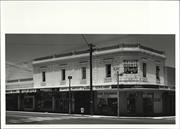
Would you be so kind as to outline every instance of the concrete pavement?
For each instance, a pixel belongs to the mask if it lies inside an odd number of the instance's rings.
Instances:
[[[92,115],[94,116],[89,115],[73,114],[52,113],[42,112],[29,112],[11,111],[7,111],[6,114],[6,123],[9,124],[34,124],[32,123],[39,124],[82,124],[174,124],[175,122],[175,117],[173,116],[155,117],[126,117],[108,116]]]

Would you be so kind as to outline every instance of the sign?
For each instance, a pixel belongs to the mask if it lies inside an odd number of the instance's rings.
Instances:
[[[108,89],[112,89],[110,85],[106,85],[108,86],[94,86],[93,89],[97,90],[102,89],[100,90]]]
[[[36,89],[25,89],[20,91],[22,92],[20,93],[35,93],[36,91]]]
[[[11,94],[20,93],[20,91],[18,90],[9,90],[5,92],[7,93],[5,94]]]
[[[81,86],[79,87],[71,87],[72,92],[73,91],[82,90],[89,90],[89,86]],[[60,90],[58,91],[69,91],[69,87],[62,87],[58,89]]]
[[[51,92],[53,90],[49,88],[42,88],[44,89],[40,89],[40,91],[49,92]]]
[[[123,82],[139,82],[139,79],[135,77],[129,77],[125,78],[120,78],[120,80],[118,81]]]
[[[118,96],[117,91],[98,91],[97,93],[97,97],[100,98],[116,98]]]

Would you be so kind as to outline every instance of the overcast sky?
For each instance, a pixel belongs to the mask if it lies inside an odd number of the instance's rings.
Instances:
[[[73,51],[76,50],[87,49],[88,47],[87,45],[80,34],[6,34],[6,61],[17,63],[28,62],[36,58],[49,55],[56,54]],[[98,47],[116,44],[127,43],[139,43],[142,45],[153,48],[158,50],[165,51],[166,57],[167,57],[166,64],[168,66],[175,67],[175,36],[173,35],[127,35],[118,34],[120,35],[104,34],[86,34],[85,36],[89,43],[93,43],[94,44]]]

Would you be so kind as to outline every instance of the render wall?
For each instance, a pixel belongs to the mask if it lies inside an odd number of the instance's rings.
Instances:
[[[110,85],[117,84],[117,75],[115,69],[114,71],[114,67],[119,67],[119,73],[123,73],[124,70],[123,65],[123,60],[138,60],[138,73],[136,74],[122,74],[124,75],[119,77],[120,81],[120,84],[129,84],[136,85],[141,84],[160,85],[164,85],[164,65],[165,60],[156,56],[149,55],[144,53],[132,52],[130,53],[125,52],[121,53],[118,53],[103,55],[96,56],[95,54],[93,57],[93,85],[95,86]],[[34,87],[37,88],[60,87],[67,87],[69,84],[68,80],[68,76],[72,76],[71,85],[72,87],[77,86],[88,86],[89,84],[89,71],[89,58],[79,58],[68,60],[68,59],[60,61],[43,63],[39,64],[33,64],[34,72],[33,76],[34,80]],[[106,73],[106,70],[105,65],[107,64],[111,64],[111,78],[107,78],[105,77]],[[143,78],[142,68],[142,64],[144,61],[147,65],[147,78]],[[87,67],[86,76],[86,80],[82,80],[81,77],[81,67],[85,67],[83,66]],[[156,82],[156,65],[160,66],[160,82]],[[61,81],[61,69],[66,69],[66,79],[65,81]],[[42,71],[46,71],[46,82],[42,82]]]

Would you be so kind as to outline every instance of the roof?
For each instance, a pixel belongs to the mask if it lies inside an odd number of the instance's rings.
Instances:
[[[26,79],[25,80],[29,78],[32,78],[33,76],[33,70],[34,69],[30,68],[20,65],[10,62],[6,61],[6,80],[12,81],[15,80],[13,81],[18,80],[22,80]]]
[[[163,57],[165,53],[163,52],[165,51],[161,51],[157,50],[147,47],[143,46],[139,44],[116,44],[118,45],[109,46],[98,48],[93,49],[94,52],[100,52],[110,50],[114,50],[120,48],[139,48],[139,49],[155,53],[159,55],[163,55]],[[41,61],[51,59],[65,57],[76,55],[85,54],[89,53],[89,49],[85,49],[87,50],[82,50],[70,52],[58,54],[48,56],[42,57],[37,58],[32,61],[36,62],[37,61]]]

